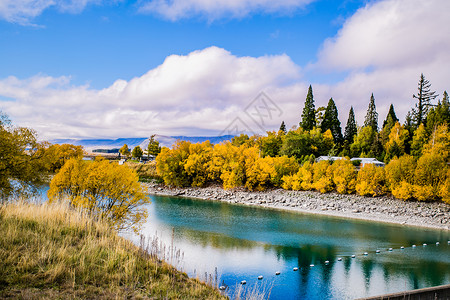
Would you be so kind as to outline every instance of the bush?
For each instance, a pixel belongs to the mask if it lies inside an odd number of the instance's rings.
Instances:
[[[331,191],[333,190],[332,171],[331,167],[328,161],[321,161],[319,162],[314,164],[313,167],[313,187],[317,190],[322,193],[326,193]]]
[[[333,182],[335,184],[337,192],[341,194],[350,194],[355,192],[356,181],[357,173],[353,164],[349,159],[345,159],[341,160],[336,160],[331,166]]]
[[[372,197],[381,195],[385,194],[386,189],[385,186],[385,173],[384,169],[380,167],[376,167],[375,165],[371,164],[365,164],[358,173],[357,178],[357,183],[355,187],[356,191],[359,195],[366,196],[372,196]]]

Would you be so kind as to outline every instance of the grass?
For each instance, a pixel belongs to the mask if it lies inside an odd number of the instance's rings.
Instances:
[[[128,161],[124,164],[128,167],[136,171],[139,176],[139,180],[142,181],[146,182],[148,181],[155,180],[159,182],[162,182],[161,177],[157,174],[156,169],[156,161],[154,161],[148,162],[144,164],[140,163],[136,163],[129,161]]]
[[[225,299],[218,291],[195,279],[191,279],[168,264],[157,259],[125,239],[121,237],[104,222],[94,220],[88,216],[61,203],[49,204],[35,204],[19,202],[0,204],[0,298],[31,298],[35,299],[54,298],[66,299],[87,298],[110,299],[115,298],[152,299]]]

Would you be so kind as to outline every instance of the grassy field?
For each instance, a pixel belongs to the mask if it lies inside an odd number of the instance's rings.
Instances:
[[[72,299],[76,298],[103,299],[127,298],[160,299],[227,299],[220,295],[218,291],[194,279],[149,255],[130,242],[119,236],[103,222],[95,221],[83,214],[73,210],[64,204],[49,204],[9,203],[0,206],[0,298],[29,298],[38,299],[49,298]]]

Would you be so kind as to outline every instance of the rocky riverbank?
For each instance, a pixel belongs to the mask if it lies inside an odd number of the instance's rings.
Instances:
[[[163,185],[148,183],[144,183],[148,193],[158,195],[179,196],[219,201],[235,204],[260,206],[260,207],[326,215],[407,225],[450,230],[450,205],[441,202],[437,203],[421,202],[409,202],[396,199],[392,197],[381,197],[373,198],[356,195],[343,195],[335,193],[322,194],[312,191],[290,191],[279,189],[261,192],[252,192],[241,189],[235,190],[225,190],[218,186],[211,186],[203,188],[170,188]]]

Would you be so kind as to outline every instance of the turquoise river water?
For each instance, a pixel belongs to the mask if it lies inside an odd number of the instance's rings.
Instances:
[[[142,229],[142,234],[151,240],[157,238],[167,244],[167,259],[190,276],[205,280],[205,276],[214,282],[217,274],[217,284],[226,286],[228,295],[232,295],[241,281],[245,280],[244,289],[253,289],[255,285],[270,292],[270,299],[352,299],[439,285],[450,283],[450,232],[389,224],[346,219],[236,205],[215,201],[208,201],[177,197],[150,196],[152,203],[148,205],[149,217]],[[138,244],[139,236],[126,235]],[[179,256],[168,250],[173,244]],[[257,276],[264,276],[260,281]]]

